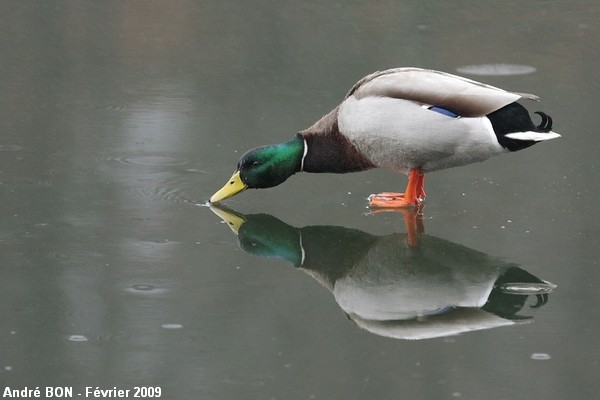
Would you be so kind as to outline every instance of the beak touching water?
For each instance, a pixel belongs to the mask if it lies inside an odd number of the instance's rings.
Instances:
[[[242,191],[246,190],[248,186],[241,180],[240,173],[239,171],[236,171],[228,181],[221,189],[211,196],[210,203],[216,203],[233,196]]]

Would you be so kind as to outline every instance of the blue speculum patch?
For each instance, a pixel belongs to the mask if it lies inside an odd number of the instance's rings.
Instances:
[[[432,106],[428,109],[434,111],[452,118],[458,118],[459,116],[458,114],[452,111],[441,107],[436,106]]]

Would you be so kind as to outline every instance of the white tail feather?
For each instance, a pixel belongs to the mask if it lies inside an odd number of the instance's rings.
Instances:
[[[561,135],[557,133],[552,131],[548,132],[543,132],[528,131],[524,132],[517,132],[506,134],[505,137],[518,140],[529,141],[542,141],[549,140],[561,137]]]

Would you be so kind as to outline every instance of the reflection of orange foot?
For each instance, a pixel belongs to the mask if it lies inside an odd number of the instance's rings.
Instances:
[[[425,231],[423,220],[423,207],[424,206],[420,205],[416,208],[410,208],[403,212],[403,217],[406,230],[407,234],[407,243],[409,247],[418,247],[420,237],[424,235]]]
[[[397,212],[402,214],[407,236],[406,239],[409,247],[418,247],[420,237],[424,235],[425,231],[425,228],[423,220],[423,216],[424,202],[420,202],[417,206],[390,208],[376,208],[371,210],[370,213],[377,214],[383,212]]]

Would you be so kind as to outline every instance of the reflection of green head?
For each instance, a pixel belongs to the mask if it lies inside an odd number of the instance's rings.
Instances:
[[[301,265],[302,261],[302,248],[298,229],[286,224],[273,216],[264,214],[253,215],[246,223],[240,226],[238,238],[240,246],[243,250],[249,253],[265,257],[272,257],[281,258],[286,260],[297,266]]]
[[[292,263],[296,266],[300,266],[303,260],[303,252],[299,230],[270,215],[260,214],[246,216],[222,207],[211,206],[211,210],[226,222],[233,232],[237,235],[240,246],[243,250],[249,253],[265,257],[274,257],[284,259]]]

